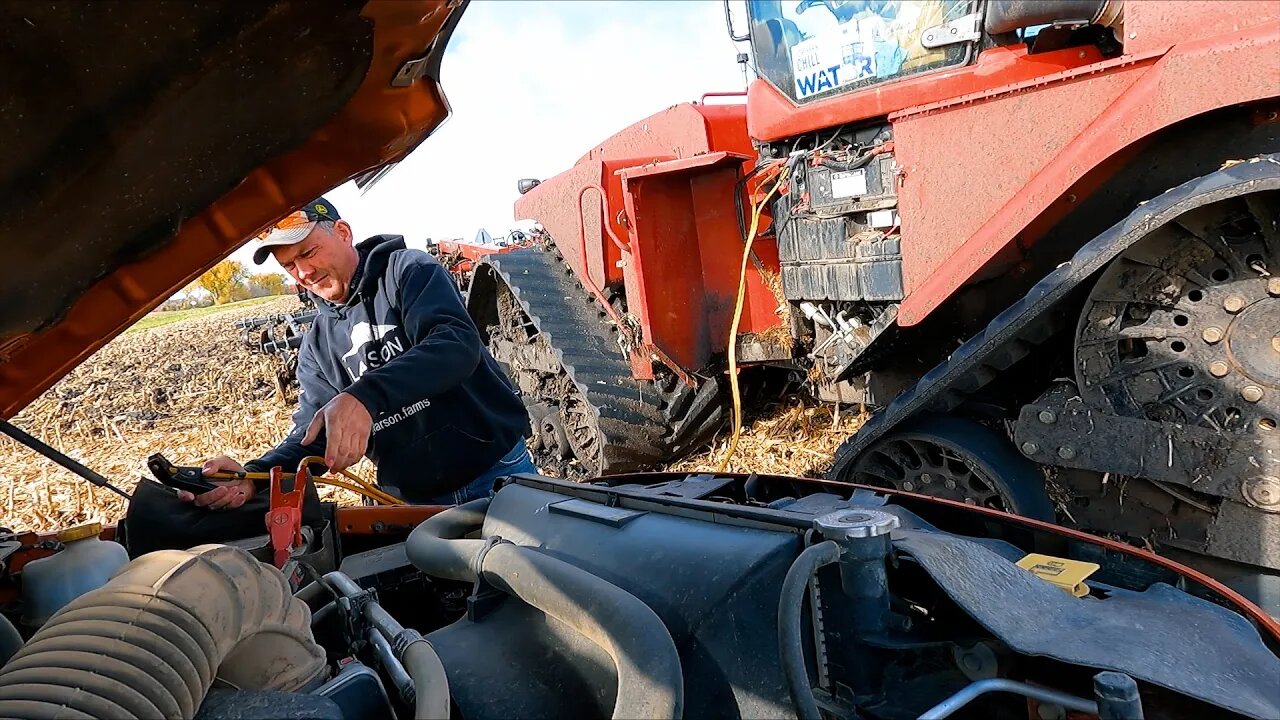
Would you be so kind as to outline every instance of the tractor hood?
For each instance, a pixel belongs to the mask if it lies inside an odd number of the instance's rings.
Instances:
[[[428,137],[450,113],[438,79],[445,43],[464,10],[465,0],[341,0],[319,4],[309,0],[91,3],[21,0],[0,4],[0,73],[6,84],[0,103],[0,242],[5,247],[0,278],[0,417],[11,417],[97,349],[282,215],[348,179],[369,183]]]

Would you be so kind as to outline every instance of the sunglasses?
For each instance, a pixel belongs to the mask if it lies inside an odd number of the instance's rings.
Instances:
[[[310,224],[317,221],[309,217],[306,212],[299,210],[291,213],[263,231],[256,236],[258,240],[264,240],[273,232],[277,230],[286,231],[296,229]]]

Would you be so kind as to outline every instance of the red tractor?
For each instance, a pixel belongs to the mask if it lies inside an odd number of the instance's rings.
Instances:
[[[813,479],[722,472],[613,475],[588,484],[524,473],[501,478],[494,494],[459,506],[344,507],[308,501],[309,463],[268,472],[269,488],[233,514],[170,503],[172,488],[202,484],[200,468],[174,466],[155,453],[119,527],[76,527],[49,534],[0,532],[0,717],[609,718],[1257,718],[1280,718],[1280,623],[1233,589],[1183,564],[1104,537],[916,492]],[[758,47],[763,79],[744,109],[683,105],[603,144],[570,173],[528,193],[520,207],[545,214],[554,245],[490,256],[472,280],[473,308],[491,319],[490,341],[535,402],[556,410],[576,456],[609,469],[646,461],[714,427],[724,366],[777,364],[809,374],[824,396],[869,394],[889,368],[906,375],[1006,306],[993,298],[1007,286],[1045,282],[884,413],[849,451],[853,468],[913,467],[912,479],[870,479],[928,491],[980,477],[1014,483],[1007,433],[1028,405],[1046,428],[1070,427],[1077,409],[1096,423],[1061,442],[1017,461],[1088,459],[1100,447],[1131,448],[1125,461],[1181,463],[1208,430],[1216,443],[1260,439],[1246,475],[1209,474],[1187,488],[1165,477],[1128,481],[1123,513],[1161,492],[1201,511],[1213,530],[1272,516],[1218,494],[1220,479],[1269,473],[1265,428],[1185,422],[1175,445],[1112,429],[1118,423],[1174,422],[1107,408],[1089,394],[1043,421],[1059,378],[1075,378],[1072,347],[1105,347],[1095,333],[1076,342],[1075,317],[1092,329],[1112,302],[1131,318],[1125,280],[1159,293],[1145,319],[1171,318],[1163,337],[1123,330],[1147,349],[1130,367],[1146,369],[1196,332],[1229,371],[1195,387],[1223,394],[1245,373],[1259,388],[1258,315],[1275,311],[1259,268],[1274,270],[1276,165],[1268,159],[1217,170],[1218,157],[1255,157],[1270,149],[1264,94],[1277,91],[1275,31],[1202,10],[1189,25],[1154,3],[1136,3],[1123,37],[1128,55],[1100,61],[1098,22],[1063,23],[1056,51],[989,32],[1002,4],[989,3],[984,24],[954,25],[959,56],[941,64],[881,52],[780,81]],[[103,489],[131,493],[7,420],[110,339],[277,219],[347,179],[373,180],[431,134],[450,112],[440,82],[441,59],[468,3],[456,0],[237,3],[0,3],[4,78],[0,293],[0,432]],[[931,285],[917,250],[945,257],[956,247],[1011,262],[1000,283],[971,279],[957,259],[955,298]],[[800,71],[827,52],[770,15],[787,5],[752,3],[757,44],[777,36]],[[935,137],[913,123],[983,115],[982,132],[948,137],[951,162],[919,160]],[[1035,216],[997,243],[961,246],[1007,207]],[[1000,123],[1044,95],[1057,112],[1040,116],[1036,142]],[[864,4],[802,1],[795,11],[862,24]],[[1066,258],[1086,247],[1084,259],[1050,272],[1050,238],[1068,228],[1081,240],[1059,239]],[[865,65],[931,73],[855,85]],[[1100,159],[1068,152],[1059,123],[1073,123]],[[1187,81],[1215,107],[1180,122]],[[1231,316],[1215,341],[1198,325],[1212,304]],[[192,345],[138,359],[164,365],[210,348]],[[204,442],[176,432],[165,443],[190,458]],[[79,396],[55,412],[102,414],[90,396]],[[904,21],[920,7],[867,3]],[[963,320],[940,339],[931,323],[946,314]],[[56,429],[63,418],[35,410],[32,427]],[[1054,316],[1068,321],[1066,334],[1030,328]],[[1058,218],[1040,218],[1067,191],[1073,199]],[[1119,128],[1098,107],[1131,107]],[[927,46],[952,35],[929,19]],[[1020,169],[1030,196],[1000,180]],[[999,502],[1045,491],[1019,484]],[[1142,43],[1215,35],[1171,48]],[[1122,217],[1149,196],[1135,222]]]
[[[1202,562],[1260,598],[1280,559],[1280,160],[1280,5],[1248,2],[749,1],[750,39],[757,76],[743,104],[684,103],[649,117],[591,148],[569,171],[523,188],[515,216],[540,222],[550,236],[545,246],[485,258],[475,269],[469,308],[528,401],[543,465],[579,477],[632,470],[691,451],[724,425],[728,382],[761,366],[788,368],[822,401],[868,404],[879,411],[835,456],[829,478],[925,493],[1107,533]]]

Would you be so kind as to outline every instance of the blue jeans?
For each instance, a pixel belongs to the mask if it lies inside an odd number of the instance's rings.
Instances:
[[[519,473],[538,473],[525,442],[522,437],[509,452],[489,469],[468,484],[454,491],[446,493],[419,504],[438,505],[459,505],[483,497],[487,497],[492,491],[495,482],[499,477]]]

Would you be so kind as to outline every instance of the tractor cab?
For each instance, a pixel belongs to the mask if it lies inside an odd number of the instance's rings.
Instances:
[[[979,1],[973,0],[748,0],[751,36],[758,74],[797,104],[855,91],[917,73],[966,64],[974,54],[980,35]]]

